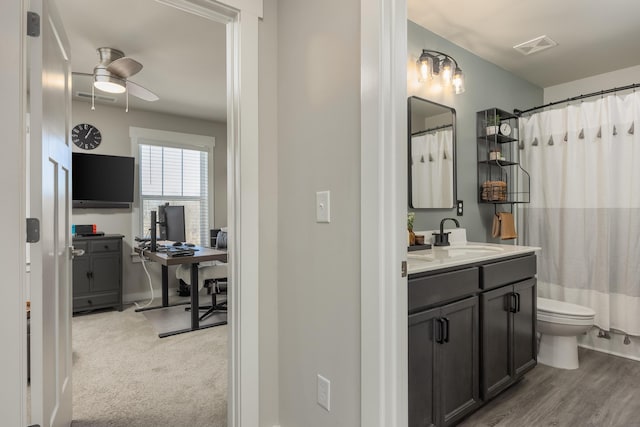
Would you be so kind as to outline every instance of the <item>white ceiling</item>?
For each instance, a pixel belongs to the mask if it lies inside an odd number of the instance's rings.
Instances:
[[[482,2],[475,0],[408,0],[408,15],[409,19],[452,42],[491,62],[541,87],[546,87],[606,72],[640,64],[640,2],[628,0],[539,0],[532,1],[494,0]],[[71,46],[72,70],[91,73],[98,60],[95,48],[106,46],[119,49],[143,64],[145,68],[130,79],[157,94],[161,100],[151,103],[130,96],[130,109],[164,112],[183,116],[222,121],[226,121],[226,93],[225,32],[224,26],[159,3],[154,0],[56,0]],[[524,57],[512,46],[546,34],[558,43],[557,47]],[[90,78],[74,78],[74,91],[90,92]],[[118,97],[118,106],[124,109],[124,96],[95,92],[99,94]]]
[[[640,0],[492,0],[488,1],[468,0],[408,0],[408,15],[409,19],[457,45],[543,88],[640,64]],[[542,35],[546,35],[558,43],[557,47],[525,56],[512,48],[516,45]]]
[[[129,100],[130,109],[156,111],[183,116],[226,122],[226,68],[225,59],[226,45],[225,26],[159,3],[153,0],[55,0],[71,45],[71,62],[73,71],[91,73],[98,60],[96,49],[100,47],[111,47],[121,50],[128,56],[142,63],[144,68],[130,79],[157,94],[161,100],[154,102],[143,101],[131,96]],[[74,100],[76,91],[91,92],[91,77],[73,77]],[[124,109],[124,95],[108,94],[96,90],[96,94],[119,98],[117,105]],[[101,108],[97,102],[96,109]]]

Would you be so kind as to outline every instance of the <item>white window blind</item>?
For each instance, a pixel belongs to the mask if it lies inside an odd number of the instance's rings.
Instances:
[[[167,203],[171,205],[183,205],[185,209],[185,233],[186,241],[198,245],[207,246],[209,230],[208,221],[208,170],[208,151],[191,148],[190,149],[140,143],[138,147],[141,218],[140,219],[141,228],[148,236],[150,228],[150,212],[157,209],[159,205]]]

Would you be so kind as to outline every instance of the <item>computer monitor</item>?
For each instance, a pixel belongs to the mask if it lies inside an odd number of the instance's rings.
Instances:
[[[185,221],[184,206],[164,205],[159,207],[160,217],[160,239],[178,242],[185,242],[186,238],[185,227]]]

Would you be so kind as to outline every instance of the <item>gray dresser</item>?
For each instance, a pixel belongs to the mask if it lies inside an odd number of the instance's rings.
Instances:
[[[112,235],[77,237],[73,238],[74,249],[81,249],[85,251],[84,255],[73,257],[73,312],[113,307],[122,312],[123,307],[122,298],[123,277],[122,262],[122,240],[124,235]]]

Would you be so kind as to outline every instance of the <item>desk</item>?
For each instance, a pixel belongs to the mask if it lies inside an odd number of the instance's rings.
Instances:
[[[190,328],[159,334],[160,338],[200,329],[199,314],[198,273],[198,263],[206,261],[227,261],[227,251],[201,247],[195,247],[192,249],[198,249],[193,256],[170,257],[167,253],[159,252],[151,252],[145,249],[143,255],[154,261],[160,263],[162,267],[162,306],[137,309],[135,312],[169,307],[168,294],[168,266],[172,265],[191,264],[191,324]],[[135,252],[141,253],[142,249],[138,248],[134,248]],[[218,326],[215,324],[205,327]]]

